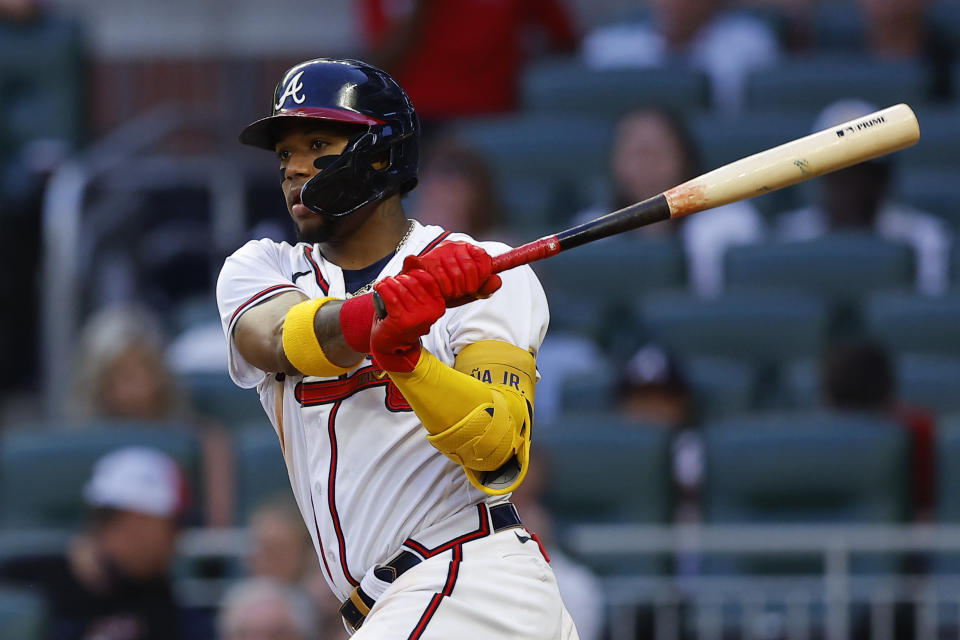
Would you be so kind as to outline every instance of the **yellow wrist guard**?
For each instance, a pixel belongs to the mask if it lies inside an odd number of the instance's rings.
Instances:
[[[283,323],[282,340],[284,353],[288,360],[297,370],[306,375],[321,377],[334,377],[350,371],[355,366],[343,367],[331,362],[325,355],[317,338],[314,326],[314,319],[319,309],[326,303],[337,298],[325,297],[311,299],[297,304],[290,308]]]
[[[534,356],[513,345],[498,341],[482,341],[465,347],[457,357],[454,369],[445,365],[424,349],[415,369],[408,373],[390,373],[391,377],[429,432],[427,438],[438,450],[462,467],[472,485],[488,494],[497,495],[511,492],[525,477],[529,455],[535,368]]]

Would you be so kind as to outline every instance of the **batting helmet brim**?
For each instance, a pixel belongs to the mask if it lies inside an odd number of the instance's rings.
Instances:
[[[239,137],[241,143],[272,151],[274,150],[279,135],[279,129],[282,124],[293,122],[323,121],[371,126],[385,123],[385,121],[363,114],[352,111],[332,108],[306,107],[286,110],[271,116],[265,117],[255,121],[243,129]]]

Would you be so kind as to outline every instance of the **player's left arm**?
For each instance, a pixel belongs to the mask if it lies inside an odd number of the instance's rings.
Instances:
[[[545,296],[528,267],[504,274],[504,286],[491,295],[491,287],[478,287],[484,299],[460,307],[444,326],[445,339],[455,357],[452,368],[422,347],[419,339],[444,312],[442,299],[461,294],[466,290],[451,291],[444,280],[457,277],[455,263],[472,270],[471,257],[460,252],[458,260],[410,264],[407,273],[376,285],[388,311],[387,318],[376,323],[371,337],[371,350],[379,364],[386,370],[423,423],[433,446],[463,467],[472,485],[489,494],[509,493],[523,480],[528,462],[536,373],[534,353],[545,333],[547,316]],[[475,281],[483,282],[488,272],[483,260],[475,261],[481,277]]]

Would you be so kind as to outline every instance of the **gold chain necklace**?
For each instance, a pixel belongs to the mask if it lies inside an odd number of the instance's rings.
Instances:
[[[397,254],[409,238],[415,226],[414,220],[409,220],[406,231],[398,243],[393,251],[394,255]],[[375,281],[371,281],[351,294],[349,294],[349,297],[354,297],[369,292],[372,288]]]

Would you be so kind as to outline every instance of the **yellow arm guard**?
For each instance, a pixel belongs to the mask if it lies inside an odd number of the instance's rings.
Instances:
[[[287,359],[297,370],[306,375],[321,377],[335,377],[347,372],[356,366],[359,362],[349,367],[342,367],[330,361],[324,353],[315,333],[314,319],[319,309],[326,303],[337,298],[325,297],[307,300],[292,306],[287,313],[283,323],[282,338],[283,351]]]
[[[522,482],[528,466],[536,369],[533,355],[515,346],[501,341],[482,341],[466,346],[457,357],[453,368],[448,367],[423,348],[416,368],[410,373],[389,373],[392,379],[429,432],[427,438],[436,448],[462,467],[472,485],[490,495],[508,494]]]

